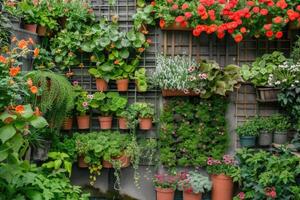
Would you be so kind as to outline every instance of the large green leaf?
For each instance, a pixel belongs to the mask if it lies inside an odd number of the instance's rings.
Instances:
[[[102,37],[99,41],[100,46],[105,47],[109,45],[110,43],[110,39],[105,37]]]
[[[101,71],[102,70],[106,72],[109,72],[113,70],[114,68],[115,67],[111,64],[107,63],[105,65],[104,63],[101,67]]]
[[[129,51],[128,50],[124,48],[125,49],[123,49],[119,52],[121,57],[124,59],[127,59],[129,56]]]
[[[2,142],[3,143],[4,143],[11,138],[16,134],[16,129],[12,126],[14,125],[6,125],[0,128],[0,138]]]
[[[0,162],[1,162],[7,158],[8,156],[9,151],[9,147],[6,145],[1,145],[0,148]]]
[[[9,113],[6,111],[4,112],[0,115],[0,120],[4,121],[3,122],[7,119],[10,118],[14,120],[18,117],[15,115],[13,115]]]
[[[20,115],[22,116],[22,117],[27,119],[33,116],[34,113],[30,104],[26,105],[24,107],[24,113]]]
[[[40,116],[34,116],[32,120],[31,119],[30,124],[34,127],[38,129],[43,128],[48,125],[48,124],[45,118],[44,118]]]

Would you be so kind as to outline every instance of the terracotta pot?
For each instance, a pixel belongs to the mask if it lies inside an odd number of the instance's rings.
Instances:
[[[90,125],[90,117],[87,115],[83,116],[77,116],[78,129],[89,129]]]
[[[116,80],[117,88],[118,91],[120,92],[124,92],[128,91],[128,89],[129,79],[119,79],[121,80]]]
[[[119,129],[126,130],[124,129],[128,129],[127,122],[126,118],[122,117],[123,118],[119,118],[118,121],[119,125]]]
[[[156,188],[157,200],[172,200],[174,199],[174,195],[175,193],[174,189],[170,189]]]
[[[40,36],[46,36],[47,30],[47,28],[43,26],[38,26],[37,29],[37,34]]]
[[[103,79],[96,79],[96,87],[98,91],[107,91],[108,86],[107,82]]]
[[[84,156],[78,156],[78,166],[81,168],[87,168],[88,166],[88,165],[84,160]]]
[[[24,24],[24,29],[30,32],[35,33],[36,33],[37,29],[37,25],[35,24]]]
[[[124,155],[121,156],[117,158],[112,159],[115,160],[117,160],[121,161],[121,168],[125,168],[129,166],[130,164],[130,158],[128,156]],[[113,164],[111,162],[104,160],[103,159],[102,166],[105,168],[113,168]]]
[[[183,200],[202,200],[202,194],[200,193],[194,194],[196,193],[184,191],[183,194]]]
[[[100,116],[99,118],[98,116],[99,124],[101,129],[111,129],[112,127],[112,116],[108,116],[106,117]]]
[[[211,175],[212,183],[212,200],[232,200],[233,186],[233,182],[231,177],[222,174],[220,175]]]
[[[139,126],[141,130],[150,130],[152,127],[152,118],[139,118]]]
[[[73,118],[68,118],[64,120],[63,124],[63,128],[61,129],[66,130],[71,130],[72,128],[73,122]]]

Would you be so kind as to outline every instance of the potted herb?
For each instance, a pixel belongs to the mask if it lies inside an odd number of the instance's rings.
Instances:
[[[224,155],[222,159],[222,160],[213,159],[212,157],[208,158],[207,163],[207,172],[211,175],[212,185],[212,199],[232,200],[233,192],[233,178],[235,178],[238,171],[238,169],[236,165],[236,162],[232,156],[228,155]]]
[[[157,174],[156,176],[155,174],[154,180],[153,180],[157,196],[157,200],[173,200],[174,198],[175,191],[178,180],[178,178],[179,177],[166,174]]]
[[[100,112],[100,116],[98,118],[101,129],[111,129],[112,125],[112,119],[113,114],[120,112],[126,107],[127,103],[127,99],[123,97],[120,96],[119,93],[115,92],[109,92],[105,94],[106,93],[100,92],[96,92],[94,95],[93,101],[92,102],[91,107],[96,109]]]
[[[272,121],[272,117],[259,117],[257,123],[258,123],[260,128],[259,129],[259,145],[262,146],[268,146],[272,144],[273,135],[274,129],[274,125]]]
[[[137,116],[139,119],[139,126],[141,130],[150,130],[152,127],[152,123],[154,115],[154,108],[153,104],[141,102],[136,102],[130,106],[132,110],[136,111],[137,115]]]
[[[146,92],[148,87],[147,81],[146,72],[145,68],[141,68],[135,71],[133,79],[135,79],[135,81],[138,93],[139,92]]]
[[[200,173],[195,171],[191,171],[186,174],[184,174],[183,178],[178,182],[178,186],[179,190],[183,191],[183,199],[186,200],[201,200],[202,198],[202,194],[211,190],[212,184],[209,179],[208,177],[204,176]]]
[[[252,82],[256,88],[257,90],[257,99],[260,101],[264,102],[268,102],[277,101],[277,94],[279,93],[279,89],[273,85],[269,83],[270,79],[270,78],[278,66],[282,64],[286,61],[286,59],[282,52],[275,51],[271,54],[265,54],[261,57],[257,58],[252,64],[251,69],[246,65],[242,66],[242,70],[243,78]]]
[[[278,114],[273,116],[272,115],[272,119],[275,132],[274,135],[274,143],[279,144],[283,144],[287,142],[287,133],[288,131],[291,127],[291,125],[289,121],[289,118],[285,116]]]
[[[240,143],[242,147],[251,147],[255,146],[255,142],[256,138],[259,134],[259,129],[258,131],[259,125],[258,127],[257,121],[256,119],[252,119],[247,121],[241,125],[240,125],[237,127],[236,132],[238,134],[240,138]]]
[[[78,129],[89,129],[90,125],[90,116],[88,115],[91,107],[91,103],[93,98],[93,95],[89,95],[86,91],[82,90],[81,91],[77,91],[75,106],[77,114],[77,119]]]

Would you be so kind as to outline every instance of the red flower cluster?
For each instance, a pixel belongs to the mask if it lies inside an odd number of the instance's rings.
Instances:
[[[265,194],[266,196],[271,198],[274,199],[276,198],[277,194],[275,188],[276,187],[269,187],[265,189]]]

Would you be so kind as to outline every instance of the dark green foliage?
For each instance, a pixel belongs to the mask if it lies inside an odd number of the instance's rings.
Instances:
[[[47,119],[49,123],[51,128],[55,129],[60,128],[63,121],[69,112],[73,109],[74,105],[74,99],[75,95],[73,89],[73,87],[69,81],[63,76],[53,72],[47,71],[33,71],[27,75],[32,78],[34,84],[39,86],[42,89],[41,96],[36,99],[36,104],[41,110],[44,115]]]
[[[2,6],[2,1],[0,1],[0,50],[5,46],[9,45],[10,33],[11,25],[10,21],[5,14],[1,12],[1,8],[3,5]]]
[[[160,141],[160,159],[163,165],[170,167],[181,166],[201,166],[205,165],[208,156],[218,158],[222,156],[226,150],[228,145],[228,138],[226,128],[225,111],[226,113],[227,101],[219,96],[206,100],[201,99],[194,102],[189,102],[185,99],[171,100],[165,106],[161,118]]]

